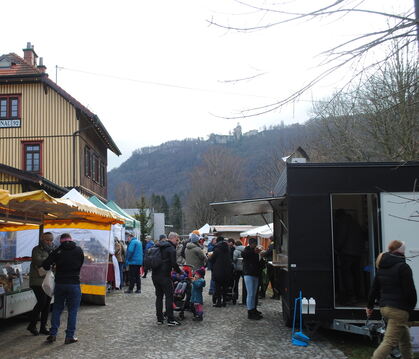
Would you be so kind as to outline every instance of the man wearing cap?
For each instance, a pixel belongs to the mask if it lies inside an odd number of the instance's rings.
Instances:
[[[68,310],[68,315],[65,344],[75,343],[79,340],[74,336],[76,328],[77,314],[81,299],[80,278],[80,270],[84,261],[84,255],[83,251],[72,239],[71,234],[65,233],[60,236],[60,246],[53,251],[49,255],[42,265],[45,270],[50,270],[52,265],[55,264],[55,278],[54,301],[51,322],[50,334],[46,340],[49,344],[56,341],[57,332],[60,325],[60,317],[66,303]]]
[[[202,245],[202,239],[196,234],[192,233],[191,235],[190,242],[186,246],[185,254],[186,264],[191,266],[194,271],[200,268],[205,266],[206,262],[206,256],[203,250]]]
[[[405,242],[394,240],[389,243],[388,252],[379,254],[376,262],[377,270],[376,275],[369,296],[366,312],[368,317],[372,315],[375,301],[378,300],[381,314],[387,321],[387,325],[383,341],[373,354],[373,359],[385,359],[390,353],[393,347],[399,346],[400,351],[404,359],[412,359],[413,355],[408,324],[409,316],[410,312],[415,308],[417,300],[417,296],[411,268],[406,262],[405,253]]]

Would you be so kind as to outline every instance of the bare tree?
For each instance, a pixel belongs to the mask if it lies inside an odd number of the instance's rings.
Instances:
[[[243,186],[243,161],[225,148],[221,147],[217,147],[208,151],[203,157],[203,161],[202,165],[194,169],[190,175],[190,182],[191,186],[187,201],[186,211],[188,220],[193,227],[199,227],[207,223],[215,223],[221,220],[213,209],[209,207],[209,203],[237,198],[241,195]]]
[[[136,193],[135,188],[131,183],[125,182],[121,182],[117,187],[115,190],[115,194],[116,200],[121,207],[126,208],[130,208],[135,206],[136,204],[135,191]]]
[[[400,50],[399,43],[395,43],[389,52],[394,53],[377,71],[368,74],[368,79],[364,82],[346,92],[341,92],[322,104],[317,104],[314,108],[314,112],[319,119],[319,135],[323,139],[318,143],[336,159],[357,160],[385,160],[398,161],[419,160],[419,83],[418,60],[416,56],[410,56],[409,46],[403,46]]]
[[[416,6],[416,13],[413,6],[401,13],[388,13],[365,7],[367,0],[335,0],[326,1],[324,6],[319,7],[318,2],[310,2],[304,1],[304,6],[307,10],[303,12],[288,10],[291,5],[301,5],[303,1],[273,3],[269,6],[262,0],[249,2],[240,0],[235,0],[235,2],[250,10],[253,16],[259,12],[261,19],[256,26],[226,25],[214,19],[209,20],[210,24],[224,29],[243,32],[249,32],[261,30],[294,22],[309,21],[318,18],[330,18],[337,19],[358,14],[367,14],[371,16],[382,17],[387,20],[388,26],[384,28],[375,29],[370,32],[361,34],[324,51],[324,61],[318,65],[324,67],[320,73],[309,80],[297,91],[284,98],[262,106],[242,110],[240,114],[236,116],[226,117],[230,119],[257,116],[276,110],[284,105],[299,99],[302,94],[333,73],[344,68],[352,72],[352,77],[343,87],[349,86],[352,82],[358,80],[367,69],[372,68],[385,62],[396,53],[381,57],[376,55],[367,66],[364,64],[366,55],[388,43],[395,40],[403,39],[406,46],[415,42],[419,47],[419,24],[418,20],[419,6],[419,0],[413,0],[411,4]]]

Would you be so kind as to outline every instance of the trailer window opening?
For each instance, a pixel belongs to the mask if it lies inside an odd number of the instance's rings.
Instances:
[[[381,248],[378,242],[377,215],[378,209],[376,194],[331,194],[331,201],[331,223],[333,240],[334,262],[334,268],[335,307],[365,307],[368,295],[375,273],[374,265],[376,256]]]

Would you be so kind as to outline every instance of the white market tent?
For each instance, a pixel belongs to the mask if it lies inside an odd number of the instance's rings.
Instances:
[[[262,226],[243,232],[240,233],[240,237],[250,237],[250,236],[254,237],[259,236],[257,237],[267,238],[271,237],[273,234],[273,223],[269,223],[269,224]]]
[[[206,224],[200,228],[198,230],[200,235],[202,235],[210,233],[211,227],[208,223]]]
[[[60,198],[69,199],[85,205],[90,206],[97,208],[98,208],[79,192],[74,188],[73,187],[72,189]]]

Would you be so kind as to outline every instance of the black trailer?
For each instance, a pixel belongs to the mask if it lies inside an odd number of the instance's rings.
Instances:
[[[301,290],[305,298],[314,298],[316,303],[315,314],[305,315],[306,324],[369,335],[365,326],[365,309],[367,296],[375,274],[375,259],[391,240],[396,239],[407,241],[408,256],[412,257],[409,263],[413,270],[416,287],[419,288],[419,229],[419,193],[415,193],[419,185],[419,162],[403,163],[287,163],[275,189],[275,196],[271,198],[213,203],[213,208],[224,215],[244,215],[273,213],[275,248],[276,252],[272,264],[275,271],[275,287],[281,294],[283,319],[289,326],[293,317],[294,301]],[[347,244],[358,252],[352,257],[345,253]],[[419,311],[415,310],[412,320],[419,320]],[[375,319],[380,319],[378,309],[374,314]]]

